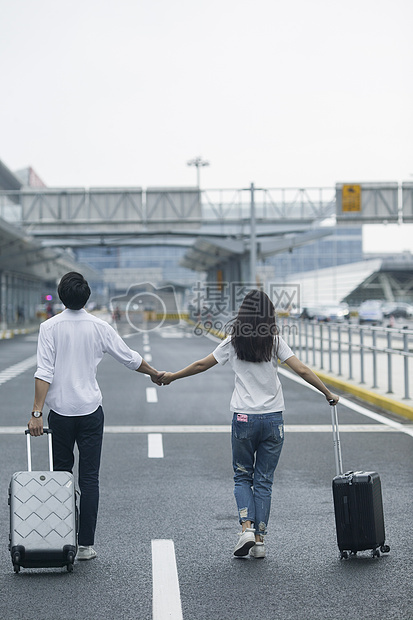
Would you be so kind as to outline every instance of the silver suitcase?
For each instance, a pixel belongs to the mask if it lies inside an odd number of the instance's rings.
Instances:
[[[48,438],[49,462],[50,471],[32,471],[30,433],[26,429],[27,447],[28,471],[15,472],[12,476],[9,488],[10,522],[10,542],[9,546],[14,570],[17,574],[21,568],[60,567],[66,566],[68,571],[72,572],[77,549],[77,513],[74,478],[70,472],[60,471],[53,471],[52,443],[52,431],[45,428],[44,433]]]

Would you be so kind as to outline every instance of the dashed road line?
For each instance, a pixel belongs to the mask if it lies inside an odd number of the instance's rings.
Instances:
[[[180,592],[174,545],[173,540],[163,540],[151,540],[152,554],[152,571],[153,593],[153,620],[183,620]]]
[[[189,337],[187,336],[189,335],[181,331],[168,332],[164,331],[165,332],[160,332],[160,336],[165,339],[181,339],[185,337]],[[191,337],[191,335],[188,336]]]
[[[154,403],[158,402],[157,389],[154,387],[147,387],[146,390],[146,399],[148,403]]]
[[[163,442],[162,433],[148,433],[148,458],[164,458]]]

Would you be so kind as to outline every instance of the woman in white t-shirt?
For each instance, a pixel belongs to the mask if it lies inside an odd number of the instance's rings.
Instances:
[[[283,420],[284,402],[282,388],[277,371],[278,361],[285,363],[300,376],[323,393],[331,404],[336,404],[339,400],[310,369],[297,358],[278,332],[273,303],[263,291],[252,290],[245,296],[237,316],[231,325],[228,337],[220,343],[210,355],[175,373],[165,372],[160,381],[166,385],[177,379],[200,373],[215,365],[229,362],[235,374],[235,384],[230,406],[233,413],[232,428],[232,446],[234,477],[234,493],[237,504],[239,520],[242,530],[234,550],[234,556],[244,556],[250,554],[257,558],[265,557],[264,539],[270,514],[272,488],[274,472],[279,460],[284,438],[284,425]]]

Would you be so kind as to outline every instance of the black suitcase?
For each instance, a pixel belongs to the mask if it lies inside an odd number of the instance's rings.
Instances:
[[[380,475],[376,472],[364,472],[360,471],[343,473],[338,423],[337,406],[331,406],[333,434],[335,452],[336,474],[332,483],[337,539],[341,559],[347,559],[349,554],[356,555],[358,551],[372,550],[372,557],[379,557],[381,552],[386,553],[390,551],[390,547],[385,544],[385,530]]]

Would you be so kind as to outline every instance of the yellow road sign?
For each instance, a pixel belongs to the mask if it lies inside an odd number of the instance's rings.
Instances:
[[[342,186],[342,212],[361,212],[361,185],[347,184]]]

